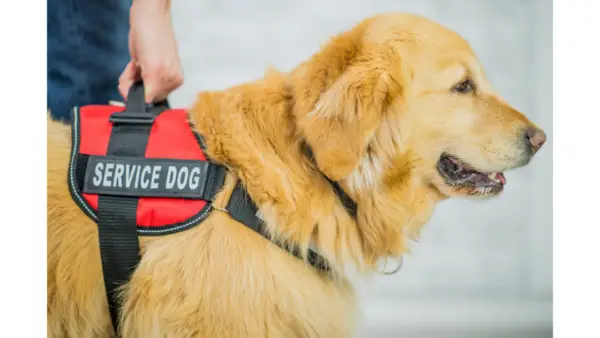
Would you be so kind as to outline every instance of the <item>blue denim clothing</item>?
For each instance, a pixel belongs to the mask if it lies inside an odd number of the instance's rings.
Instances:
[[[119,77],[129,60],[128,42],[129,22],[129,10],[132,0],[48,0],[47,17],[47,104],[54,118],[70,122],[70,111],[73,106],[92,104],[107,104],[109,100],[122,100],[117,88]]]

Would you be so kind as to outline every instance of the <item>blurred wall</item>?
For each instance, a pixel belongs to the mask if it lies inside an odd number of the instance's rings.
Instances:
[[[428,17],[456,31],[469,41],[480,59],[492,84],[513,106],[522,111],[548,132],[549,142],[529,167],[505,174],[509,184],[501,197],[485,202],[450,201],[440,204],[434,217],[422,232],[421,242],[412,244],[413,253],[406,258],[403,268],[398,274],[358,284],[364,305],[365,319],[363,333],[365,337],[394,336],[391,332],[416,332],[414,336],[423,337],[426,330],[433,337],[447,337],[449,330],[480,330],[475,336],[496,337],[480,333],[517,330],[513,337],[549,337],[551,320],[552,282],[552,6],[551,0],[426,0],[412,1],[390,0],[369,1],[317,0],[179,0],[173,2],[173,18],[185,75],[185,85],[171,96],[172,105],[183,107],[191,105],[198,91],[223,88],[260,77],[267,67],[273,66],[281,70],[288,70],[315,52],[329,37],[346,29],[370,15],[387,11],[411,12]]]

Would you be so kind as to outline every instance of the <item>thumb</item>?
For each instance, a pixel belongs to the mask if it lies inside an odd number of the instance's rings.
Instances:
[[[152,76],[153,77],[148,77],[144,78],[145,100],[145,102],[149,104],[153,102],[155,99],[157,95],[157,88],[160,88],[160,85],[159,80]]]
[[[118,89],[123,98],[126,99],[130,88],[134,82],[136,82],[140,78],[139,74],[139,70],[135,62],[132,59],[127,65],[124,70],[119,79]]]

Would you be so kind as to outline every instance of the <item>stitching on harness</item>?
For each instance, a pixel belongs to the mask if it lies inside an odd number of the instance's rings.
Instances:
[[[79,201],[81,206],[83,206],[93,220],[97,221],[97,217],[93,211],[89,208],[78,192],[75,185],[74,171],[75,165],[75,160],[78,152],[79,134],[79,123],[78,119],[79,115],[79,107],[74,107],[75,111],[73,123],[74,128],[72,128],[73,132],[73,142],[71,158],[71,164],[69,170],[70,182],[72,191],[76,193],[74,194]]]

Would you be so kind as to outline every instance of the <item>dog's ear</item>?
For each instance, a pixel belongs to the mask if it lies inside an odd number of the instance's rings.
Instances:
[[[313,110],[301,118],[299,122],[305,138],[312,149],[319,169],[332,180],[341,180],[350,174],[358,164],[380,123],[390,93],[389,80],[380,68],[366,64],[350,66],[320,97],[316,103]]]

